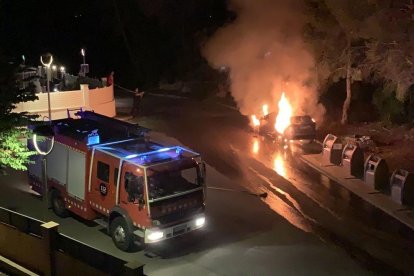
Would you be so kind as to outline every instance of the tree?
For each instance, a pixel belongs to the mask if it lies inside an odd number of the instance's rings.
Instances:
[[[352,97],[352,83],[363,65],[365,55],[367,48],[365,44],[369,39],[367,32],[366,24],[375,13],[375,6],[369,1],[361,1],[357,0],[347,1],[325,0],[308,0],[307,2],[310,19],[305,32],[307,39],[313,47],[316,58],[319,80],[322,85],[334,81],[345,78],[346,82],[346,98],[343,104],[341,123],[345,125],[348,121],[348,115]]]
[[[374,76],[376,80],[384,82],[384,91],[395,91],[396,98],[400,101],[404,101],[410,87],[414,82],[414,58],[413,54],[414,50],[414,8],[413,1],[407,0],[392,1],[390,0],[376,0],[378,9],[375,18],[372,18],[371,26],[376,26],[375,31],[371,32],[370,39],[367,44],[366,69],[371,72],[375,72]]]
[[[24,69],[24,66],[17,66],[11,63],[9,63],[5,57],[0,55],[0,172],[4,173],[5,167],[10,167],[14,169],[21,170],[27,169],[26,165],[29,161],[29,157],[35,153],[28,150],[24,141],[31,133],[23,126],[27,125],[28,120],[32,119],[35,116],[25,113],[27,112],[18,113],[12,112],[18,102],[22,102],[31,101],[37,99],[35,92],[34,87],[30,85],[26,88],[21,89],[16,77],[17,72]]]
[[[368,82],[373,82],[382,86],[384,93],[394,92],[398,100],[403,101],[409,89],[414,84],[414,58],[412,54],[414,49],[413,43],[414,23],[414,6],[412,0],[351,0],[347,1],[327,0],[306,0],[309,9],[309,23],[305,33],[307,39],[313,47],[316,58],[319,80],[322,85],[342,78],[346,78],[346,98],[344,102],[341,123],[345,124],[348,120],[348,113],[352,97],[351,84],[359,74],[359,79]]]

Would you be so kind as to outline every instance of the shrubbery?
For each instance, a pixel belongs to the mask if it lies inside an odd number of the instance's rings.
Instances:
[[[373,104],[377,107],[380,117],[382,121],[390,123],[397,124],[405,123],[410,121],[407,110],[406,110],[404,102],[399,101],[396,97],[396,93],[394,91],[390,93],[388,92],[379,90],[375,92],[373,99]]]

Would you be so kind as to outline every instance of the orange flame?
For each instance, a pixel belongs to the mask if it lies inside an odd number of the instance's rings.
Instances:
[[[265,116],[269,114],[268,106],[269,105],[265,104],[262,106],[263,116]]]
[[[277,117],[276,116],[275,128],[278,133],[283,134],[286,129],[290,124],[290,119],[292,115],[292,107],[288,101],[286,97],[284,91],[278,104],[279,109]]]
[[[255,116],[257,115],[251,115],[251,119],[252,121],[253,127],[257,127],[260,126],[260,120]]]

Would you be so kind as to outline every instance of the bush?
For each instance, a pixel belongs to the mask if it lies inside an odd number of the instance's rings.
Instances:
[[[399,124],[407,122],[408,118],[404,106],[404,102],[399,101],[396,97],[395,91],[390,93],[386,91],[379,90],[374,93],[373,102],[377,109],[379,114],[382,121],[389,122],[395,124]]]

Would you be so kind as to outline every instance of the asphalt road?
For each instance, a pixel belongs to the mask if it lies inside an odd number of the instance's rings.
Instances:
[[[319,144],[308,144],[294,143],[287,146],[281,145],[263,137],[256,137],[249,128],[247,120],[233,109],[217,104],[212,101],[186,101],[147,97],[143,103],[142,117],[137,121],[143,125],[175,137],[184,144],[202,153],[208,163],[224,175],[238,182],[240,189],[247,189],[254,193],[267,192],[270,196],[264,201],[270,209],[283,217],[297,228],[308,231],[328,243],[340,247],[366,268],[379,274],[414,273],[412,265],[414,258],[414,231],[362,200],[338,184],[317,172],[302,162],[297,155],[320,152]],[[120,108],[128,103],[126,99],[119,101]],[[208,182],[211,187],[216,184]]]
[[[302,164],[295,155],[302,153],[304,147],[292,145],[291,150],[254,136],[248,129],[246,120],[233,110],[213,103],[146,96],[143,101],[142,116],[137,120],[140,124],[163,133],[173,138],[154,133],[154,137],[170,143],[178,142],[202,153],[208,164],[207,225],[203,230],[149,247],[144,251],[125,253],[116,249],[111,240],[99,226],[74,218],[61,219],[42,209],[41,200],[27,188],[25,173],[14,173],[0,179],[0,205],[34,217],[58,221],[60,231],[92,246],[129,261],[137,260],[146,264],[144,270],[149,275],[321,275],[329,274],[342,275],[386,274],[412,271],[412,232],[352,195],[344,189]],[[118,100],[120,115],[129,110],[130,99],[122,98]],[[268,196],[265,200],[256,195],[267,191]],[[306,150],[318,150],[316,145],[305,146]]]

